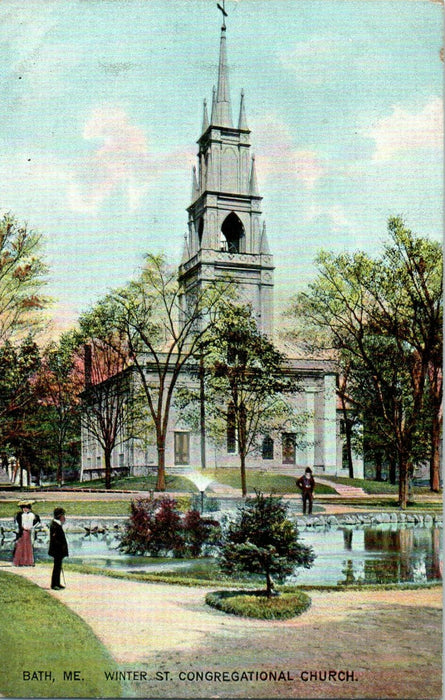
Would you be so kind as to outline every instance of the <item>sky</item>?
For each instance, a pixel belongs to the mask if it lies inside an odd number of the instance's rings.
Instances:
[[[10,211],[44,236],[46,259],[50,268],[47,291],[56,300],[52,311],[56,330],[66,328],[103,294],[138,274],[145,253],[164,251],[171,262],[179,265],[187,222],[186,208],[191,202],[191,168],[195,162],[204,98],[211,104],[212,87],[216,83],[221,17],[214,0],[26,0],[1,0],[0,13],[0,212]],[[389,216],[402,215],[411,230],[439,241],[442,236],[442,3],[425,0],[226,0],[228,61],[233,115],[237,118],[240,93],[243,89],[269,243],[275,262],[275,293],[277,314],[292,294],[306,286],[315,276],[314,259],[320,249],[338,251],[362,249],[374,255],[382,248]]]

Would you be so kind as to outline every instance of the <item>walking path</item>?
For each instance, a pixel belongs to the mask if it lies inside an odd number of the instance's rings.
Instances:
[[[21,575],[43,588],[83,618],[109,650],[118,663],[145,662],[155,653],[172,650],[184,651],[199,647],[210,635],[237,640],[249,630],[258,635],[275,628],[280,635],[299,629],[310,636],[312,630],[327,622],[340,622],[358,615],[364,620],[371,611],[394,604],[406,606],[441,608],[441,588],[410,591],[347,591],[336,593],[311,591],[312,605],[309,613],[287,621],[272,621],[250,620],[225,614],[209,608],[204,601],[208,589],[204,588],[132,581],[96,575],[88,575],[70,571],[66,572],[66,590],[54,591],[49,588],[50,570],[48,566],[37,565],[32,568],[18,567],[2,562],[0,567]],[[312,659],[313,668],[318,668],[316,659]]]

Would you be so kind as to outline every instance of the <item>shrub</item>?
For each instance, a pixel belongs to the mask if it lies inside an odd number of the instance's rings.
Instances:
[[[200,555],[202,550],[203,545],[207,542],[212,542],[217,536],[219,529],[219,524],[213,520],[203,518],[197,510],[189,510],[186,514],[183,520],[183,527],[185,543],[188,553],[192,556],[196,557]]]
[[[205,600],[207,604],[224,612],[245,617],[279,620],[288,619],[300,615],[310,607],[311,603],[310,597],[302,591],[291,593],[283,593],[278,596],[268,597],[264,591],[232,591],[218,591],[207,594]]]
[[[269,598],[272,594],[272,575],[281,583],[298,565],[309,569],[315,557],[312,548],[299,543],[297,527],[286,517],[287,507],[280,498],[263,495],[258,491],[255,498],[246,500],[245,505],[239,509],[236,521],[230,522],[222,540],[219,559],[222,570],[230,575],[245,572],[250,575],[263,575],[266,579],[266,593]]]
[[[131,503],[131,513],[118,547],[129,554],[149,554],[154,556],[172,553],[175,557],[190,556],[200,556],[204,543],[214,543],[219,536],[219,526],[216,521],[205,519],[195,510],[188,511],[183,517],[178,510],[176,501],[168,497],[149,499],[139,499]]]

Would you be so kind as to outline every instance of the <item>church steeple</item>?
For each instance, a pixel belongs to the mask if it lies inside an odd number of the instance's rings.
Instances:
[[[245,113],[244,96],[244,90],[241,91],[240,108],[238,124],[238,129],[241,130],[248,130],[247,122]]]
[[[213,89],[212,106],[210,120],[204,103],[201,135],[198,141],[198,171],[192,174],[192,201],[188,209],[188,238],[179,270],[179,281],[183,289],[184,304],[196,288],[210,281],[230,275],[238,287],[240,302],[250,304],[260,330],[268,334],[272,334],[273,296],[273,259],[269,249],[261,212],[261,202],[256,173],[255,159],[251,154],[250,130],[247,125],[244,96],[242,90],[237,125],[233,125],[229,86],[225,21],[223,21],[220,40],[217,88]],[[223,7],[219,6],[225,19],[227,14]]]
[[[221,29],[220,49],[219,60],[218,79],[215,106],[212,116],[212,126],[218,126],[227,127],[231,128],[233,126],[229,86],[227,58],[226,41],[226,29],[224,25]]]

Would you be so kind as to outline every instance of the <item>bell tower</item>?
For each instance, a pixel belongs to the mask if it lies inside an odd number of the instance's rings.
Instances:
[[[217,89],[213,89],[211,111],[209,120],[207,105],[204,100],[201,136],[198,141],[198,166],[193,168],[191,202],[188,208],[188,230],[185,238],[183,255],[179,269],[179,280],[186,301],[188,295],[194,294],[201,285],[229,275],[236,286],[240,303],[250,304],[260,332],[273,336],[273,259],[268,246],[265,224],[262,220],[261,211],[262,198],[259,194],[254,157],[251,153],[250,132],[246,121],[244,92],[241,93],[237,125],[233,125],[229,86],[226,41],[226,29],[224,21],[221,30]]]

